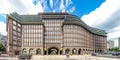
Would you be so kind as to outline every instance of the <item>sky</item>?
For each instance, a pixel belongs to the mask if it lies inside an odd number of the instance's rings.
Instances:
[[[13,12],[17,12],[19,14],[38,14],[40,12],[69,12],[67,13],[75,15],[77,16],[82,20],[88,25],[93,27],[105,30],[108,34],[107,35],[108,37],[107,38],[108,40],[112,40],[115,41],[115,46],[117,46],[118,42],[118,37],[120,37],[120,4],[120,0],[0,0],[0,33],[4,35],[7,35],[6,30],[6,14],[9,14]]]

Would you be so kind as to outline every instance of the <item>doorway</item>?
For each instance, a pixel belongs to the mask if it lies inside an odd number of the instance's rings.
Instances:
[[[52,47],[48,49],[48,54],[51,55],[57,55],[59,50],[59,49],[55,47]]]

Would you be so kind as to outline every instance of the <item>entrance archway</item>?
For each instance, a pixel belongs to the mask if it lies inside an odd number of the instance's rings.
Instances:
[[[48,54],[51,55],[57,55],[59,51],[59,49],[55,47],[52,47],[48,49]]]
[[[40,55],[41,54],[41,50],[38,48],[36,51],[36,55]]]
[[[29,54],[32,55],[34,54],[34,51],[32,47],[30,50],[29,48]]]
[[[78,52],[79,56],[81,53],[81,49],[79,49]]]
[[[77,54],[77,50],[75,48],[72,50],[72,54]]]
[[[65,51],[65,54],[68,54],[70,51],[71,50],[67,48]]]
[[[25,47],[22,51],[23,56],[24,55],[27,54],[26,48]]]
[[[100,50],[100,53],[102,53],[102,50]]]
[[[15,55],[19,55],[19,51],[15,51]]]

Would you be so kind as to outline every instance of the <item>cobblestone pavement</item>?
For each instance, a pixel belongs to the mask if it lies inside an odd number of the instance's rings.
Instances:
[[[73,55],[68,58],[64,55],[37,55],[33,56],[31,60],[120,60],[119,58],[111,58],[103,57],[99,57],[88,55]],[[19,60],[15,57],[0,57],[0,60]]]

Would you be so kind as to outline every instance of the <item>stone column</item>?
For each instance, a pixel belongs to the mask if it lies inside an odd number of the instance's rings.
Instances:
[[[29,49],[26,49],[27,54],[29,54]]]
[[[46,52],[46,55],[48,55],[48,49]]]
[[[23,52],[23,51],[22,49],[20,52],[21,56]]]
[[[83,48],[81,51],[82,55],[84,54]]]
[[[36,55],[36,50],[34,50],[34,55]]]
[[[63,52],[62,54],[65,54],[65,50],[63,49],[62,53]]]
[[[70,49],[69,54],[70,54],[74,55],[72,53],[72,49]]]
[[[76,49],[76,55],[78,55],[78,49]]]

